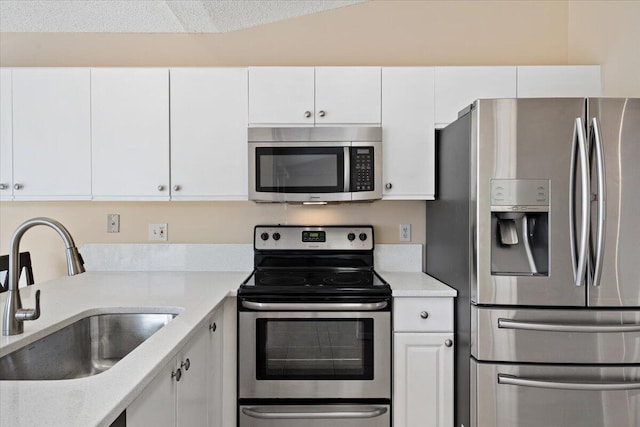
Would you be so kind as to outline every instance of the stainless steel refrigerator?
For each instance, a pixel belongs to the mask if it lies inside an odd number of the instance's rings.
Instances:
[[[459,119],[437,133],[437,200],[426,204],[426,272],[459,290],[456,306],[456,427],[640,427],[640,99],[481,99],[460,114]]]

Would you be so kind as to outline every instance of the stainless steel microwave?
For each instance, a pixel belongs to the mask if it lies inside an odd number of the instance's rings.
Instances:
[[[382,129],[378,127],[310,127],[266,128],[262,127],[248,129],[249,163],[249,200],[263,202],[294,202],[299,203],[361,201],[380,199],[382,195]]]

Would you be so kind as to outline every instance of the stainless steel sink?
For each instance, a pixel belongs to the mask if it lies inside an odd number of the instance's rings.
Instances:
[[[95,375],[105,371],[113,366],[144,341],[172,320],[177,314],[165,313],[110,313],[85,317],[51,334],[0,358],[0,380],[51,380],[72,379]]]

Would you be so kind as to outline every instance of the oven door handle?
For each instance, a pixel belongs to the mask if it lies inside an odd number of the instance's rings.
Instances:
[[[359,419],[374,418],[385,414],[387,411],[387,407],[373,407],[369,410],[357,411],[329,411],[325,412],[321,411],[311,412],[270,412],[264,409],[256,407],[250,408],[242,408],[242,413],[250,417],[260,419]]]
[[[241,305],[245,308],[262,311],[374,311],[381,310],[387,307],[388,303],[387,301],[368,303],[267,303],[243,300]]]

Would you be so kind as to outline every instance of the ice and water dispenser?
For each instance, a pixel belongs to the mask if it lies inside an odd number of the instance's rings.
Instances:
[[[491,227],[492,233],[491,262],[493,275],[541,275],[548,276],[549,270],[549,206],[550,180],[500,179],[493,179],[491,183]]]

